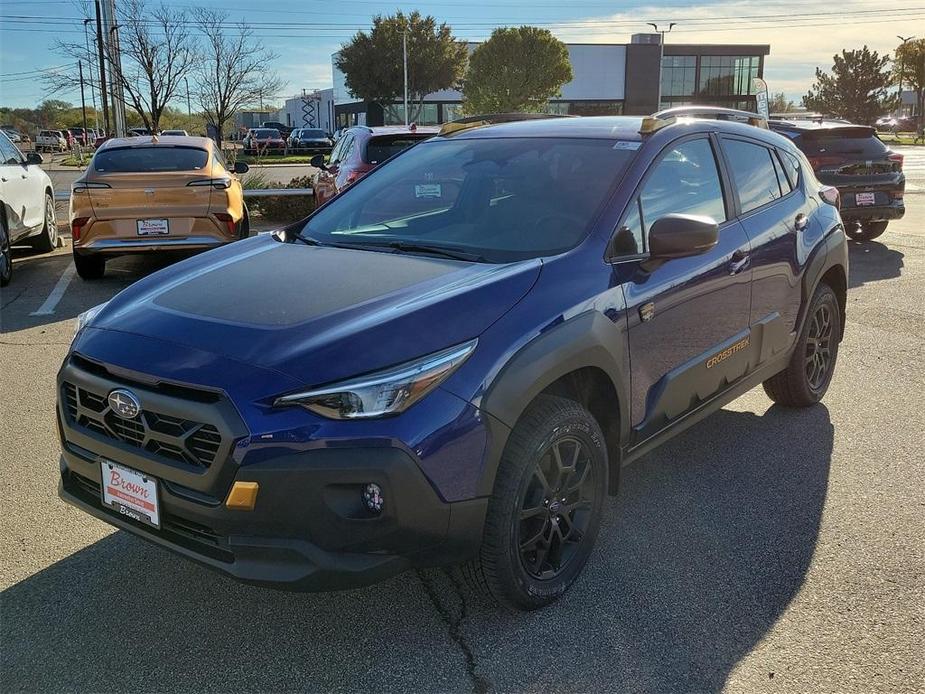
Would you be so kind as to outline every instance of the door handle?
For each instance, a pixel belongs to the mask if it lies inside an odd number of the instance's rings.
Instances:
[[[804,231],[808,225],[808,217],[803,213],[799,213],[796,218],[794,226],[796,231]]]
[[[730,263],[728,265],[729,274],[734,275],[739,273],[748,268],[750,263],[750,255],[742,250],[736,250],[732,255]]]

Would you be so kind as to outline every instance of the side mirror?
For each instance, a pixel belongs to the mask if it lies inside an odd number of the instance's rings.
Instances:
[[[241,162],[235,162],[233,169],[234,174],[243,174],[249,172],[249,167],[247,163]]]
[[[711,217],[677,214],[670,214],[655,220],[649,231],[649,249],[652,259],[664,259],[684,257],[703,253],[714,247],[718,241],[718,225]]]
[[[40,153],[33,151],[26,153],[25,162],[28,165],[40,165],[44,163],[44,159]]]
[[[328,170],[325,164],[324,155],[319,154],[312,157],[309,162],[311,166],[323,170]]]

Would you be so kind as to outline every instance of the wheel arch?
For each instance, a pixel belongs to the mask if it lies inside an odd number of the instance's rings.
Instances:
[[[596,311],[589,311],[562,322],[543,332],[518,350],[507,362],[492,382],[481,402],[481,408],[500,422],[493,428],[492,443],[479,489],[480,494],[490,494],[509,434],[531,403],[542,394],[554,394],[578,402],[594,416],[604,434],[609,464],[609,492],[616,493],[622,461],[622,442],[626,442],[629,430],[628,354],[623,320],[616,322]]]

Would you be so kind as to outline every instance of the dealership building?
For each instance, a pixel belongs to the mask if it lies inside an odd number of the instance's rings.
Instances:
[[[658,34],[635,34],[629,44],[567,44],[574,79],[562,87],[561,96],[549,102],[550,113],[582,115],[646,115],[666,107],[695,103],[754,110],[756,106],[752,85],[753,77],[763,77],[765,57],[771,52],[768,45],[742,44],[665,44],[662,60]],[[336,53],[332,58],[333,90],[319,110],[325,113],[325,124],[332,123],[332,129],[358,124],[373,126],[404,123],[403,104],[397,103],[390,114],[378,104],[365,102],[352,97],[346,88],[344,75],[334,64]],[[423,125],[443,123],[460,117],[462,94],[454,89],[427,94],[418,123]],[[661,66],[661,102],[658,87]],[[479,44],[469,44],[470,52]]]

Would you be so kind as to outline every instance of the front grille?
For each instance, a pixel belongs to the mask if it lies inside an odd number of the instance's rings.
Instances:
[[[65,381],[62,385],[62,405],[69,424],[149,452],[164,459],[202,469],[210,467],[215,461],[222,444],[222,437],[215,425],[176,417],[146,409],[133,418],[121,417],[109,407],[107,394],[92,391]]]

